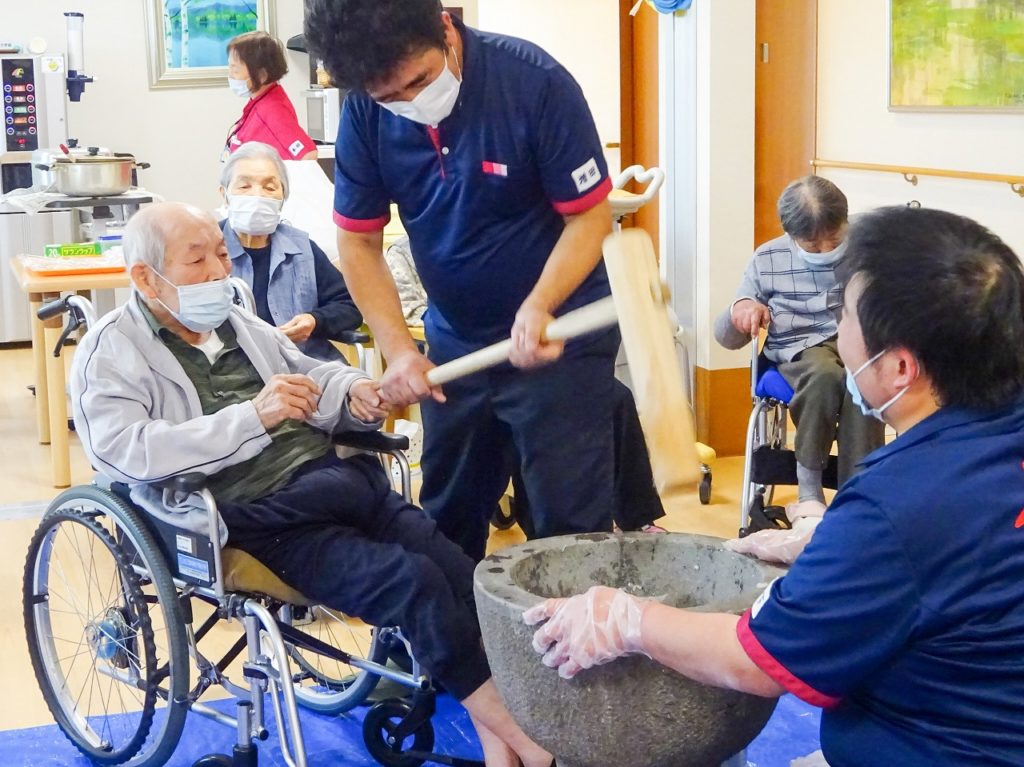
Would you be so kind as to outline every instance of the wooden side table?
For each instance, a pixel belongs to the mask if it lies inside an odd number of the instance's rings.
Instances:
[[[46,321],[39,320],[37,310],[47,302],[58,299],[65,292],[78,292],[129,287],[130,282],[127,272],[105,274],[59,275],[40,276],[26,269],[19,258],[15,256],[9,263],[21,289],[29,297],[32,332],[32,347],[35,373],[37,430],[39,443],[50,444],[54,487],[70,486],[70,462],[66,396],[66,378],[62,356],[54,356],[53,352],[63,328],[64,314]]]

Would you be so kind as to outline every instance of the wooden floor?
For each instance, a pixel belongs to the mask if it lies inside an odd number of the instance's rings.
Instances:
[[[21,587],[27,544],[38,521],[31,518],[11,518],[20,514],[9,509],[0,515],[0,601],[6,608],[0,614],[0,643],[5,650],[0,655],[0,684],[5,692],[0,698],[0,729],[11,729],[52,723],[30,668],[24,636],[21,602]],[[28,349],[0,350],[0,505],[50,501],[59,491],[52,487],[48,446],[37,444],[33,395],[26,387],[32,383],[31,353]],[[734,534],[737,526],[742,462],[738,457],[718,460],[713,467],[714,478],[711,505],[701,507],[695,495],[673,503],[661,525],[673,531],[690,532],[726,537]],[[90,481],[91,472],[77,439],[72,434],[72,481],[77,484]],[[490,551],[524,540],[518,527],[509,531],[493,533],[489,545]],[[235,638],[236,625],[223,639]],[[789,497],[780,492],[778,500],[785,501]]]

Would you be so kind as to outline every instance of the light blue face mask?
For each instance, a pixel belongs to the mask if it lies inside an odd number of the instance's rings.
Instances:
[[[838,262],[843,256],[847,249],[847,241],[845,240],[832,250],[827,252],[815,253],[811,253],[801,248],[794,240],[794,245],[798,253],[804,261],[813,266],[822,267],[832,266]]]
[[[229,77],[228,80],[228,84],[230,89],[233,93],[241,98],[251,98],[252,94],[248,86],[248,81]]]
[[[154,268],[154,273],[177,290],[179,309],[177,313],[157,298],[163,307],[186,328],[197,333],[208,332],[220,326],[228,318],[233,302],[233,290],[227,278],[178,287]]]
[[[846,367],[846,387],[851,396],[853,403],[857,405],[863,414],[884,422],[883,412],[904,395],[909,387],[905,387],[889,400],[877,408],[871,408],[864,400],[855,379],[863,371],[881,357],[888,350],[883,350],[869,359],[853,373]]]

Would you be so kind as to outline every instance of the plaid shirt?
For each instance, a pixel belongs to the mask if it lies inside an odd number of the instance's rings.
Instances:
[[[751,298],[769,307],[771,318],[764,354],[775,362],[788,362],[803,350],[815,346],[837,334],[837,314],[842,305],[843,293],[833,268],[813,266],[802,259],[789,235],[785,234],[758,247],[746,270],[736,298]]]

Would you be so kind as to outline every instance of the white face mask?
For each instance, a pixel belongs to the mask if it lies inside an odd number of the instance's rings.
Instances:
[[[228,221],[234,232],[252,235],[268,235],[275,231],[280,222],[283,201],[273,198],[254,195],[228,195]]]
[[[459,96],[461,79],[454,74],[448,66],[447,51],[445,51],[445,65],[440,75],[423,89],[412,101],[395,101],[386,103],[378,102],[383,108],[396,115],[424,125],[436,126],[451,114]]]
[[[187,329],[197,333],[208,332],[220,326],[227,318],[233,304],[233,290],[228,278],[182,286],[175,285],[159,272],[153,269],[154,273],[170,285],[176,288],[179,307],[177,313],[157,298],[158,302]]]
[[[236,95],[242,98],[250,98],[252,94],[248,87],[246,80],[242,80],[228,77],[228,85],[231,91]]]
[[[832,250],[827,252],[811,253],[804,250],[799,246],[794,239],[793,244],[798,254],[804,261],[813,266],[817,266],[821,267],[832,266],[840,260],[846,252],[848,241],[845,240]]]

